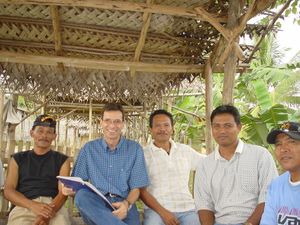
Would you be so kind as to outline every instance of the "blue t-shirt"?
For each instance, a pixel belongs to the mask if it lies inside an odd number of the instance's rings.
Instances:
[[[104,139],[99,139],[91,141],[84,145],[79,154],[73,169],[72,176],[77,176],[82,178],[83,180],[91,182],[96,188],[104,194],[111,193],[116,194],[124,198],[126,198],[131,189],[148,186],[149,182],[142,147],[136,142],[122,137],[115,150],[110,150]]]
[[[274,180],[273,180],[268,189],[264,212],[261,221],[260,225],[283,225],[300,224],[300,185],[292,185],[290,182],[290,172],[286,172],[280,176]]]

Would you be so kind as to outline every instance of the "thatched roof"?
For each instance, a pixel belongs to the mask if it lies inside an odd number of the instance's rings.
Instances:
[[[209,0],[152,0],[110,1],[90,0],[82,1],[60,0],[36,1],[24,0],[0,0],[0,61],[1,87],[9,92],[24,94],[34,94],[36,99],[40,96],[74,102],[86,101],[90,98],[96,99],[101,102],[119,100],[132,104],[141,104],[145,102],[155,102],[163,94],[179,86],[182,79],[192,81],[195,77],[203,74],[203,69],[206,61],[213,52],[220,52],[220,38],[228,33],[224,31],[226,26],[230,3],[226,0],[217,1]],[[260,0],[243,6],[240,19],[241,25],[256,14],[266,9],[274,1]],[[238,66],[238,71],[247,68],[248,64],[243,62],[251,53],[253,46],[242,45],[238,47],[241,55]],[[260,35],[264,30],[264,26],[248,25],[240,30],[237,34],[252,36],[256,34]],[[214,63],[214,71],[223,72],[223,64]],[[214,57],[216,63],[222,61],[222,55]]]

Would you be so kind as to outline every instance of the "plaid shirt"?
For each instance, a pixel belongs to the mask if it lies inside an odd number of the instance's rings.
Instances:
[[[193,197],[189,190],[189,180],[190,172],[195,169],[205,156],[199,153],[187,145],[176,143],[171,140],[171,148],[169,156],[164,150],[157,147],[152,143],[145,148],[145,157],[150,180],[150,184],[147,189],[163,207],[173,212],[182,212],[195,209],[195,205]]]
[[[104,139],[99,139],[86,143],[79,154],[72,173],[72,176],[77,176],[92,183],[96,188],[104,194],[111,193],[116,194],[124,198],[126,198],[129,192],[134,188],[138,188],[147,186],[149,182],[148,179],[143,152],[141,147],[137,142],[123,138],[122,137],[115,150],[110,150],[107,145]]]

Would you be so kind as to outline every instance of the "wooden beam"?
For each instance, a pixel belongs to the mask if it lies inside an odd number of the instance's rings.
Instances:
[[[86,7],[102,9],[114,10],[127,11],[131,11],[144,13],[144,12],[160,14],[170,15],[174,16],[194,18],[194,19],[206,21],[204,17],[200,14],[195,11],[196,10],[179,7],[175,7],[163,5],[155,4],[149,6],[145,3],[130,2],[102,0],[87,0],[83,1],[65,0],[0,0],[0,3],[11,4],[19,4],[46,5],[69,6],[82,7]],[[218,15],[213,15],[217,21],[222,22],[227,22],[227,18],[222,17],[218,17]]]
[[[116,56],[133,55],[133,52],[126,51],[112,50],[89,47],[82,46],[64,45],[64,50],[66,51],[83,53],[85,54],[98,55],[105,56],[103,55]],[[0,39],[0,45],[7,46],[19,47],[32,48],[50,49],[53,50],[53,45],[49,43],[45,43],[29,41],[9,40]],[[192,56],[185,56],[173,54],[174,55],[163,54],[147,53],[143,53],[143,57],[146,59],[153,59],[151,58],[160,59],[170,59],[174,58],[181,59],[188,59],[193,60]]]
[[[64,66],[68,67],[72,67],[90,69],[110,70],[115,71],[129,71],[134,68],[137,71],[143,72],[166,73],[202,73],[203,67],[202,65],[184,65],[162,64],[147,63],[137,62],[117,61],[105,60],[100,60],[80,58],[71,57],[55,56],[40,56],[20,53],[16,53],[7,51],[0,51],[0,62],[19,63],[41,65],[55,66],[59,63],[64,63]]]

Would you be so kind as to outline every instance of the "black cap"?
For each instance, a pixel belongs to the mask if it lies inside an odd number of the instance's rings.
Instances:
[[[56,128],[56,123],[55,119],[51,116],[44,114],[46,115],[39,115],[35,120],[33,124],[33,129],[36,126],[44,126],[49,127]]]
[[[275,144],[276,138],[278,134],[283,133],[287,135],[293,139],[298,140],[300,140],[300,123],[292,122],[287,122],[283,124],[282,124],[280,128],[279,129],[275,129],[270,132],[267,137],[267,142],[270,144]]]

